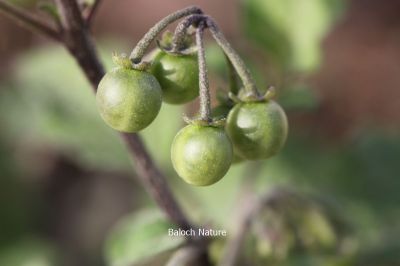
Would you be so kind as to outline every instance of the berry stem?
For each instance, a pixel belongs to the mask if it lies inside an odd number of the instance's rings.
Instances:
[[[199,75],[199,84],[200,106],[200,118],[204,121],[211,122],[211,102],[209,88],[209,84],[207,72],[204,44],[203,39],[203,35],[205,26],[202,20],[196,30],[196,44],[198,48],[198,53]]]
[[[235,50],[231,46],[219,28],[216,23],[210,16],[201,14],[194,14],[191,16],[189,16],[179,24],[176,28],[173,39],[173,51],[178,52],[183,42],[189,26],[199,23],[199,21],[203,21],[206,23],[205,27],[209,28],[210,32],[217,43],[222,49],[232,65],[234,69],[240,78],[243,84],[244,90],[248,92],[249,95],[255,96],[255,98],[259,98],[259,93],[256,84],[247,67],[241,58]]]
[[[255,82],[252,77],[249,70],[241,58],[235,50],[231,46],[213,19],[209,16],[205,16],[205,20],[210,31],[213,37],[229,59],[235,69],[243,84],[244,90],[255,97],[259,97],[259,95]]]
[[[185,38],[187,35],[187,30],[191,25],[195,25],[199,23],[199,21],[203,19],[205,17],[201,14],[195,14],[188,16],[178,24],[175,30],[172,42],[172,52],[177,53],[184,48]]]
[[[161,20],[152,27],[142,38],[135,47],[131,53],[130,58],[134,64],[139,64],[144,56],[146,51],[152,42],[160,32],[164,30],[168,25],[182,18],[192,14],[202,14],[202,10],[194,5],[189,7],[185,8],[172,13]]]

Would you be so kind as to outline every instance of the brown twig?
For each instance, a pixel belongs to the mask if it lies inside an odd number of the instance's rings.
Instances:
[[[59,32],[52,26],[41,18],[26,11],[16,7],[10,4],[3,0],[0,0],[0,12],[11,19],[15,20],[19,24],[24,27],[37,32],[43,34],[51,39],[59,41],[61,36]]]
[[[55,0],[59,12],[62,29],[60,33],[54,31],[51,27],[32,15],[0,0],[0,11],[15,20],[22,23],[21,25],[39,32],[47,36],[62,42],[79,64],[90,82],[95,91],[98,84],[105,72],[97,54],[94,44],[88,30],[88,26],[83,17],[76,1],[70,0]],[[135,164],[135,168],[141,181],[150,195],[164,212],[170,220],[183,229],[187,229],[193,227],[177,202],[165,180],[165,176],[161,172],[154,163],[151,157],[147,151],[144,144],[139,136],[135,134],[120,134],[126,144]]]
[[[76,59],[92,85],[95,90],[98,84],[105,72],[97,54],[91,37],[87,27],[84,21],[77,3],[75,1],[67,0],[57,0],[55,1],[59,11],[60,19],[63,30],[62,41],[71,54]]]
[[[165,178],[161,172],[156,166],[146,149],[144,144],[139,136],[135,134],[120,134],[127,144],[130,153],[134,159],[134,163],[139,177],[149,194],[153,197],[156,202],[172,221],[182,228],[189,229],[191,225],[175,199],[170,189],[166,183]],[[72,54],[77,60],[91,82],[93,88],[97,88],[98,83],[105,73],[99,60],[95,50],[86,25],[83,19],[78,6],[75,1],[67,0],[55,0],[61,16],[61,22],[64,28],[65,44]]]
[[[55,0],[60,15],[61,31],[58,39],[68,50],[77,61],[87,77],[95,91],[99,82],[104,75],[105,71],[100,61],[88,29],[90,25],[87,22],[83,17],[76,1],[70,0]],[[182,229],[189,229],[194,227],[184,213],[166,182],[166,178],[155,164],[140,137],[136,134],[121,134],[122,139],[124,140],[132,157],[138,177],[146,190],[169,219]],[[205,239],[189,239],[189,242],[193,244],[198,250],[197,262],[203,266],[211,265],[208,256]],[[29,24],[30,20],[25,18],[22,12],[23,21],[25,21],[24,26],[31,28]]]
[[[155,165],[149,153],[147,152],[143,142],[137,134],[121,134],[128,146],[130,152],[134,159],[135,167],[139,177],[150,195],[151,195],[160,207],[168,216],[173,222],[183,229],[187,229],[194,228],[186,217],[178,204],[165,180],[166,180],[165,176],[161,172]]]

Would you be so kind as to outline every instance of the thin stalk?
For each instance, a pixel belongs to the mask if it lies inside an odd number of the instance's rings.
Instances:
[[[185,35],[187,31],[188,27],[194,24],[199,23],[199,21],[204,21],[209,29],[213,37],[217,43],[222,49],[240,78],[243,84],[245,90],[252,95],[258,97],[259,95],[256,84],[249,71],[247,67],[241,58],[235,50],[231,46],[223,34],[214,20],[209,16],[201,14],[196,14],[187,17],[180,23],[178,25],[175,31],[173,39],[173,51],[179,50],[180,46],[184,41]]]
[[[182,18],[192,14],[202,14],[202,10],[195,6],[191,6],[184,9],[175,12],[167,16],[154,25],[142,38],[138,43],[131,53],[130,58],[134,64],[140,63],[148,48],[157,35],[164,30],[167,26],[176,21]]]
[[[209,122],[211,121],[211,98],[209,90],[209,84],[206,64],[204,44],[203,40],[204,26],[205,28],[204,22],[200,22],[200,23],[196,31],[196,44],[198,48],[198,54],[199,76],[199,84],[200,106],[200,116],[201,120]]]
[[[195,14],[187,17],[178,24],[175,30],[172,43],[172,52],[178,53],[183,47],[188,28],[192,25],[194,25],[204,18],[205,17],[201,14]]]
[[[205,20],[210,31],[213,37],[216,41],[218,45],[222,48],[224,52],[229,59],[243,83],[244,89],[246,91],[252,95],[258,97],[259,95],[256,84],[251,75],[247,67],[241,58],[235,50],[231,46],[213,19],[209,16],[205,16]]]

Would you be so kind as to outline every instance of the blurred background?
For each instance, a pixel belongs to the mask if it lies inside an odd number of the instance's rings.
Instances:
[[[243,187],[251,185],[260,194],[270,191],[285,191],[272,206],[266,206],[252,222],[241,250],[241,265],[330,265],[391,266],[400,265],[400,78],[400,0],[296,0],[188,1],[178,0],[160,1],[130,0],[118,1],[104,0],[95,19],[93,30],[99,52],[108,69],[112,67],[111,52],[129,52],[144,33],[158,20],[171,12],[189,5],[197,5],[216,19],[228,39],[249,65],[261,89],[273,84],[278,90],[278,100],[287,112],[290,124],[288,144],[279,155],[267,161],[237,163],[222,180],[212,187],[200,188],[192,187],[182,182],[173,171],[169,155],[172,138],[183,125],[182,113],[194,114],[198,107],[197,101],[185,106],[163,105],[161,113],[152,125],[140,133],[159,166],[164,170],[173,189],[192,219],[228,230],[228,237],[235,234]],[[101,265],[131,265],[135,261],[148,265],[163,265],[164,260],[156,252],[167,256],[182,242],[170,243],[170,238],[160,242],[139,241],[134,234],[144,231],[143,226],[155,217],[147,213],[156,207],[136,179],[126,150],[115,133],[102,122],[97,112],[91,88],[75,62],[61,46],[22,28],[0,15],[0,266]],[[212,88],[227,88],[225,58],[210,38],[207,44],[207,57]],[[216,240],[211,247],[212,260],[219,260],[229,239]],[[8,1],[46,17],[46,13],[36,10],[37,0],[14,0]],[[154,247],[163,243],[163,249]]]

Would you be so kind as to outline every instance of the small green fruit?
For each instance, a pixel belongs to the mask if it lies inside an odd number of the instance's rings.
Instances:
[[[197,54],[185,55],[178,55],[170,54],[160,50],[154,59],[150,71],[157,79],[161,85],[163,96],[163,101],[170,104],[183,104],[193,100],[199,95],[199,78]]]
[[[230,167],[233,158],[232,145],[223,128],[221,127],[206,126],[190,124],[178,132],[173,141],[171,151],[171,157],[174,168],[180,177],[190,184],[198,186],[205,186],[213,184],[220,180],[226,174]]]
[[[280,105],[271,100],[264,102],[256,102],[240,103],[234,106],[228,116],[226,127],[227,132],[234,146],[235,151],[239,156],[249,160],[256,160],[269,158],[279,152],[286,141],[288,132],[288,124],[286,115]]]
[[[160,86],[157,80],[152,74],[142,71],[126,68],[117,68],[105,74],[99,84],[96,96],[97,105],[102,118],[109,126],[119,131],[126,132],[137,132],[148,126],[156,117],[161,107],[162,99],[162,94]]]

